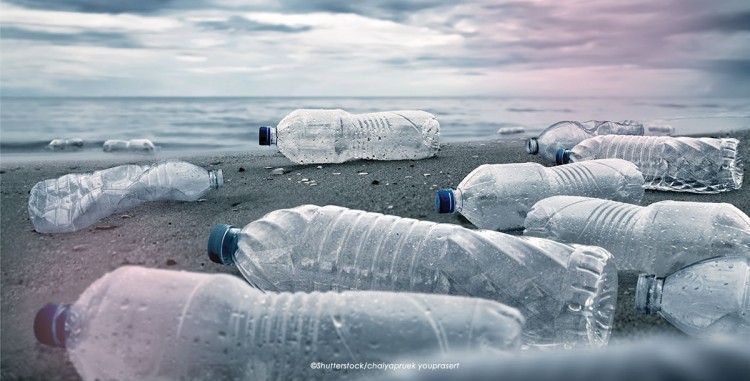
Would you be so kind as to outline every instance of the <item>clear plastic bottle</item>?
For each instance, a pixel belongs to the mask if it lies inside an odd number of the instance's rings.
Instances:
[[[571,149],[583,140],[599,135],[615,134],[622,135],[644,135],[644,126],[640,122],[628,120],[618,122],[606,121],[592,121],[583,122],[569,121],[560,121],[548,127],[537,138],[529,138],[526,143],[526,151],[530,154],[539,154],[549,161],[554,162],[559,149]]]
[[[149,139],[132,139],[127,141],[123,140],[108,140],[103,143],[103,152],[123,152],[146,153],[152,153],[156,151],[157,147]]]
[[[646,313],[657,313],[682,331],[692,336],[701,337],[723,336],[735,338],[739,336],[750,337],[750,258],[733,256],[709,259],[689,266],[664,278],[644,274],[640,275],[636,286],[635,303],[637,310]]]
[[[71,139],[54,139],[47,145],[46,149],[52,151],[77,151],[83,148],[84,144],[83,140],[79,138],[75,138]]]
[[[572,195],[597,197],[638,204],[644,194],[643,185],[643,176],[634,164],[620,159],[608,159],[583,162],[569,165],[547,168],[537,163],[529,163],[482,165],[465,177],[455,190],[440,190],[436,192],[436,208],[439,213],[460,213],[478,228],[496,230],[522,228],[527,213],[537,201],[555,195]]]
[[[439,138],[439,124],[434,115],[423,111],[407,110],[359,114],[351,114],[339,109],[332,110],[318,109],[298,109],[286,116],[276,128],[261,127],[259,133],[259,144],[264,145],[277,145],[280,151],[293,162],[302,164],[315,163],[339,163],[357,159],[380,160],[408,160],[421,159],[434,156],[440,147]]]
[[[478,231],[451,224],[441,224],[332,206],[305,206],[274,211],[240,229],[227,225],[216,225],[209,238],[208,249],[212,262],[235,265],[250,283],[265,291],[384,290],[471,296],[494,300],[519,309],[526,319],[523,338],[525,347],[545,347],[602,346],[608,342],[616,299],[617,274],[609,253],[598,247],[568,245],[531,237],[518,237],[487,230]]]
[[[570,150],[559,150],[557,156],[557,164],[564,164],[589,160],[611,158],[619,158],[633,162],[644,175],[646,189],[699,193],[715,193],[740,189],[743,177],[743,160],[737,139],[727,138],[654,137],[622,136],[611,135],[592,138],[583,141]]]
[[[360,369],[334,371],[314,368],[317,363],[355,364],[368,362],[387,363],[406,357],[417,357],[452,351],[476,351],[490,354],[519,348],[523,319],[518,311],[496,302],[475,298],[399,293],[372,292],[269,294],[256,290],[237,277],[221,274],[205,274],[125,266],[105,275],[88,287],[73,305],[48,304],[37,313],[34,324],[35,336],[44,344],[66,348],[75,367],[84,380],[272,380],[297,380],[344,379],[368,373]]]
[[[217,189],[223,185],[222,170],[210,171],[186,162],[168,161],[150,165],[123,165],[91,173],[77,174],[69,174],[56,179],[50,179],[39,182],[31,189],[28,205],[28,212],[35,229],[42,233],[72,232],[87,227],[112,214],[124,211],[147,201],[167,200],[186,201],[195,201],[204,195],[211,189]]]
[[[662,276],[701,260],[716,256],[741,254],[750,257],[750,218],[731,204],[666,201],[657,202],[644,207],[606,200],[569,196],[554,196],[536,203],[526,218],[524,235],[546,238],[561,242],[600,246],[611,252],[619,270],[634,270],[652,273]]]

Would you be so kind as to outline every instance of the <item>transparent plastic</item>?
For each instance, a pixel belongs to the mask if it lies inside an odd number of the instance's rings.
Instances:
[[[408,160],[421,159],[434,156],[439,148],[439,124],[434,115],[423,111],[406,110],[363,114],[351,114],[340,109],[332,110],[298,109],[286,116],[275,129],[271,129],[271,144],[276,144],[281,152],[294,163],[338,163],[357,159],[380,160]]]
[[[223,185],[222,170],[210,171],[186,162],[168,161],[150,165],[123,165],[91,173],[77,174],[69,174],[56,179],[51,179],[39,182],[31,189],[28,205],[28,212],[35,229],[42,233],[72,232],[87,227],[112,214],[124,211],[148,201],[167,200],[194,201],[205,195],[211,188],[216,189]]]
[[[561,242],[600,246],[611,252],[619,270],[634,270],[652,273],[662,276],[701,260],[715,256],[734,255],[750,256],[750,218],[731,204],[666,201],[657,202],[644,207],[606,200],[569,196],[554,196],[536,203],[526,218],[524,235],[546,238]]]
[[[153,153],[158,149],[149,139],[133,139],[128,141],[122,140],[108,140],[103,143],[103,152],[122,152],[145,153]]]
[[[644,175],[646,188],[656,190],[701,193],[715,193],[741,189],[743,176],[743,160],[737,139],[729,138],[717,139],[713,138],[616,136],[608,135],[585,140],[566,153],[571,163],[594,159],[619,158],[633,162]]]
[[[519,348],[523,319],[516,310],[495,302],[473,298],[400,293],[371,292],[270,294],[256,290],[240,279],[229,275],[182,272],[126,266],[107,274],[89,286],[69,310],[65,319],[65,346],[75,367],[84,380],[179,380],[299,380],[344,379],[367,373],[365,370],[326,371],[312,368],[311,363],[327,363],[392,362],[398,359],[452,351],[473,351],[490,354]]]
[[[305,206],[274,211],[240,229],[228,230],[226,239],[236,239],[236,245],[230,249],[225,264],[234,263],[249,282],[262,290],[273,291],[385,290],[470,296],[494,300],[519,309],[526,319],[523,342],[525,347],[547,347],[604,346],[608,341],[616,299],[617,273],[609,253],[598,247],[568,245],[538,238],[518,237],[487,230],[471,230],[452,224],[441,224],[332,206]]]
[[[658,313],[673,325],[691,336],[704,337],[724,336],[733,338],[740,337],[750,338],[750,258],[733,256],[710,259],[694,264],[664,278],[644,274],[639,277],[636,289],[636,307],[641,311],[647,313]]]
[[[528,212],[537,201],[555,195],[571,195],[597,197],[638,204],[643,196],[643,176],[634,164],[620,159],[608,159],[548,168],[536,163],[482,165],[466,176],[453,192],[455,200],[455,212],[460,213],[476,226],[483,229],[500,230],[522,228]]]
[[[78,151],[82,149],[84,145],[84,141],[79,138],[75,138],[71,139],[54,139],[47,145],[46,149],[50,151]]]
[[[583,140],[599,135],[613,134],[626,135],[644,135],[644,126],[640,122],[628,120],[618,122],[606,121],[592,121],[583,122],[569,121],[564,121],[558,122],[548,127],[536,138],[528,138],[526,145],[527,154],[539,154],[547,160],[554,162],[556,154],[559,149],[571,149]]]

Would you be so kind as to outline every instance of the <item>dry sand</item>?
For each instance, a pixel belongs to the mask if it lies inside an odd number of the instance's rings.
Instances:
[[[126,264],[201,272],[224,272],[240,276],[236,269],[211,263],[206,256],[206,241],[211,228],[219,222],[242,226],[275,209],[294,207],[306,203],[322,205],[331,204],[406,217],[471,226],[460,215],[440,215],[434,212],[434,190],[454,187],[472,170],[481,164],[541,161],[539,157],[525,154],[522,141],[489,141],[444,145],[435,158],[418,161],[381,162],[362,161],[333,165],[295,165],[279,154],[263,156],[240,153],[213,155],[194,154],[174,157],[211,169],[222,168],[226,186],[208,194],[201,203],[155,202],[106,218],[88,229],[66,234],[39,234],[34,231],[27,212],[28,192],[36,182],[74,172],[88,172],[130,162],[151,163],[155,158],[113,156],[107,159],[79,160],[65,154],[54,156],[55,160],[8,160],[7,155],[0,164],[1,202],[0,260],[2,304],[0,374],[2,379],[79,379],[65,351],[38,344],[33,334],[33,319],[38,309],[48,302],[71,303],[92,282],[107,272]],[[633,297],[636,273],[621,272],[619,297],[611,344],[656,334],[683,335],[659,317],[637,315],[634,310]],[[750,190],[745,179],[744,187],[738,191],[714,195],[700,195],[647,191],[643,205],[667,199],[709,202],[729,202],[750,215]],[[744,142],[750,142],[750,130],[730,134]],[[267,167],[282,167],[289,171],[284,175],[272,175]],[[747,159],[747,144],[742,152]]]

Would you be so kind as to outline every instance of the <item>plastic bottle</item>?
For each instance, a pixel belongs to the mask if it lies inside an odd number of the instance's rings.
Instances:
[[[619,270],[634,270],[652,273],[662,276],[701,260],[715,256],[741,254],[750,257],[750,218],[731,204],[666,201],[657,202],[645,207],[599,199],[569,196],[554,196],[536,203],[526,218],[524,235],[546,238],[561,242],[600,246],[611,252]]]
[[[408,160],[421,159],[434,156],[439,148],[439,124],[434,115],[423,111],[406,110],[361,114],[351,114],[342,110],[298,109],[286,116],[276,128],[260,127],[259,134],[259,145],[277,145],[280,151],[293,162],[302,164],[313,163],[338,163],[358,159],[381,160]]]
[[[645,313],[658,313],[673,325],[689,335],[699,337],[723,336],[732,338],[739,337],[750,337],[750,258],[734,256],[711,259],[694,264],[664,278],[644,274],[640,275],[636,286],[635,303],[638,310]]]
[[[524,347],[548,347],[601,346],[607,344],[616,300],[617,274],[609,253],[597,247],[567,245],[543,239],[518,237],[487,230],[477,231],[450,224],[441,224],[332,206],[305,205],[296,208],[277,210],[240,229],[227,225],[216,225],[209,238],[208,249],[212,262],[235,265],[251,284],[265,291],[383,290],[472,296],[494,300],[519,309],[526,319]]]
[[[31,189],[28,205],[28,212],[35,229],[42,233],[72,232],[87,227],[112,214],[124,211],[148,201],[166,200],[187,201],[195,201],[212,189],[217,189],[223,185],[222,170],[210,171],[186,162],[168,161],[150,165],[123,165],[91,173],[77,174],[69,174],[56,179],[50,179],[39,182]]]
[[[103,143],[103,152],[124,152],[147,153],[153,153],[157,148],[149,139],[133,139],[128,141],[120,140],[108,140]]]
[[[83,140],[79,138],[75,138],[71,139],[54,139],[47,145],[46,149],[52,151],[77,151],[83,148],[84,144]]]
[[[548,127],[536,138],[529,138],[526,143],[526,151],[530,154],[539,154],[549,161],[554,162],[559,149],[571,149],[583,140],[599,135],[615,134],[622,135],[644,135],[644,126],[640,122],[628,120],[618,122],[606,121],[598,121],[592,120],[587,122],[565,121],[560,121]]]
[[[34,324],[35,336],[44,344],[66,348],[75,367],[84,380],[297,380],[342,379],[368,373],[360,369],[330,371],[314,368],[317,363],[355,364],[368,362],[387,363],[406,356],[423,356],[437,352],[469,350],[492,353],[519,348],[523,318],[516,310],[495,302],[474,298],[399,293],[372,292],[269,294],[256,290],[240,279],[229,275],[182,272],[126,266],[105,275],[88,287],[73,305],[48,304],[37,313]]]
[[[585,140],[570,150],[559,150],[557,156],[557,164],[597,159],[618,158],[633,162],[644,175],[646,189],[699,193],[716,193],[738,189],[742,186],[743,170],[743,162],[738,140],[731,138],[718,139],[712,138],[616,136],[611,135],[597,137]]]
[[[440,190],[436,192],[436,208],[439,213],[460,213],[476,226],[483,229],[497,230],[522,228],[526,215],[535,202],[554,195],[573,195],[598,197],[638,204],[644,194],[643,185],[643,176],[634,164],[620,159],[608,159],[548,168],[536,163],[529,163],[482,165],[465,177],[455,190]]]

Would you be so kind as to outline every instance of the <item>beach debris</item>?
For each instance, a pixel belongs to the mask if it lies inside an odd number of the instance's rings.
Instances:
[[[320,165],[319,164],[316,168],[318,169],[322,169],[324,167]]]
[[[121,215],[120,218],[123,219],[127,219],[132,217],[131,215],[125,214],[123,215]]]
[[[212,189],[217,189],[224,184],[222,170],[210,171],[186,162],[176,161],[167,161],[149,165],[123,165],[90,173],[76,173],[38,182],[31,189],[28,204],[28,212],[35,229],[41,233],[59,233],[76,231],[93,225],[105,217],[122,212],[148,201],[166,200],[185,201],[194,201]],[[98,225],[97,230],[113,229]]]
[[[46,147],[47,150],[54,151],[69,151],[67,152],[77,151],[83,148],[84,144],[83,140],[79,138],[75,138],[71,139],[53,139]]]
[[[265,169],[270,169],[274,168],[270,166],[266,166],[266,167],[263,168]]]
[[[665,125],[652,125],[647,127],[647,131],[652,134],[655,135],[673,135],[675,130],[671,125]]]
[[[103,147],[103,152],[117,152],[140,153],[144,153],[148,154],[153,153],[158,149],[149,139],[133,139],[128,141],[122,140],[116,140],[112,139],[104,142]],[[216,165],[222,163],[220,162],[216,164],[212,163],[212,165]]]
[[[428,177],[432,175],[429,173],[424,173],[423,175],[424,177]]]
[[[240,167],[238,170],[238,172],[244,172],[246,171],[244,167]]]
[[[271,171],[271,175],[281,175],[285,174],[285,172],[284,168],[279,167],[281,168],[276,168]]]
[[[332,175],[339,175],[342,173],[338,172],[333,172]]]
[[[567,121],[560,121],[548,127],[536,137],[532,137],[526,140],[526,150],[528,154],[538,154],[550,162],[556,162],[556,152],[561,149],[571,149],[582,141],[596,136],[605,135],[634,135],[636,136],[644,134],[644,126],[640,122],[629,120],[624,120],[619,122],[590,120],[585,122]]]
[[[387,209],[392,209],[395,207],[393,205],[389,205],[388,204]]]
[[[368,175],[368,172],[358,172],[358,175]]]
[[[370,183],[373,185],[378,185],[381,183],[377,180],[374,180]]]
[[[497,130],[497,135],[505,135],[520,134],[525,133],[525,128],[523,127],[505,127]],[[479,145],[483,145],[485,144],[481,144]]]

